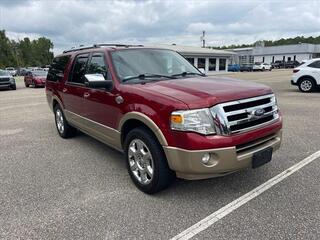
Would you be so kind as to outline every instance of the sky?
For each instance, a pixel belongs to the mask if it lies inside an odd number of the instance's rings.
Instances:
[[[200,38],[202,31],[206,30],[206,44],[212,46],[218,46],[234,44],[252,43],[259,40],[275,40],[282,38],[300,36],[320,36],[320,0],[289,1],[245,0],[232,1],[200,0],[196,1],[190,0],[153,0],[147,1],[137,0],[133,1],[71,0],[0,0],[0,29],[5,29],[9,37],[13,39],[22,39],[27,36],[32,39],[43,36],[51,39],[54,44],[54,52],[58,53],[64,50],[81,44],[88,45],[95,43],[137,43],[141,44],[156,43],[201,46]]]

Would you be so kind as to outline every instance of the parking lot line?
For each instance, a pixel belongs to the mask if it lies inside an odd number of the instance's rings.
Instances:
[[[261,194],[272,187],[277,184],[308,164],[312,162],[320,157],[320,151],[318,151],[313,154],[287,169],[249,192],[235,200],[206,217],[187,229],[170,239],[173,240],[186,240],[191,238],[197,234],[203,231],[215,223],[235,210]]]

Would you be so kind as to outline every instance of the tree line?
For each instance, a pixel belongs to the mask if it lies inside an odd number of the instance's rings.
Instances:
[[[41,37],[37,39],[31,40],[27,37],[21,40],[16,41],[8,38],[6,34],[5,30],[0,30],[0,69],[7,67],[21,67],[42,66],[50,64],[53,58],[53,52],[51,51],[53,48],[53,44],[51,40],[45,37]]]
[[[320,36],[314,37],[312,36],[308,37],[300,36],[296,36],[298,37],[290,38],[282,38],[278,40],[272,41],[273,40],[268,40],[258,41],[260,42],[264,42],[264,45],[267,46],[275,46],[286,45],[303,43],[318,44],[320,44]],[[208,48],[221,49],[228,49],[239,48],[254,47],[257,43],[256,41],[255,43],[249,44],[234,45],[234,44],[226,46],[216,47],[211,46]]]

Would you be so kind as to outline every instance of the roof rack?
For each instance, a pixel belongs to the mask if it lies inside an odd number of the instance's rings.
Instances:
[[[63,53],[66,53],[76,51],[88,49],[91,49],[103,47],[122,47],[126,48],[133,47],[143,47],[143,45],[138,45],[122,44],[94,44],[91,46],[85,46],[81,45],[78,47],[74,47],[68,50],[64,50]]]

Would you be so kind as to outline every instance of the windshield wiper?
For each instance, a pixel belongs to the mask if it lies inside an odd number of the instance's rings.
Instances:
[[[180,73],[171,75],[173,77],[180,76],[184,76],[182,77],[189,75],[193,75],[206,76],[206,75],[202,73],[190,72],[184,72]]]
[[[154,78],[158,77],[163,78],[176,79],[174,78],[176,77],[172,76],[157,74],[152,74],[144,73],[146,74],[141,74],[139,75],[126,78],[123,79],[122,82],[126,82],[134,79],[138,79],[143,80],[147,78]]]

